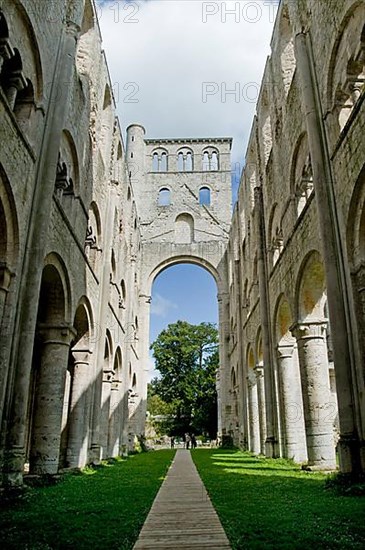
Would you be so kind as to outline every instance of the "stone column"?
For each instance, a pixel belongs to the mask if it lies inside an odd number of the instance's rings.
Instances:
[[[39,331],[43,341],[38,375],[37,379],[31,443],[30,460],[30,474],[57,474],[59,462],[64,393],[65,380],[69,354],[69,349],[74,333],[66,327],[44,327]]]
[[[259,423],[260,443],[260,453],[265,455],[266,428],[266,415],[265,398],[264,375],[264,367],[261,365],[257,365],[255,368],[257,390],[258,404],[258,419]]]
[[[248,401],[249,423],[249,450],[255,454],[260,454],[260,432],[259,425],[258,402],[257,385],[248,378],[247,377],[248,389]]]
[[[89,421],[91,385],[92,381],[92,369],[90,362],[91,351],[87,349],[71,351],[74,359],[74,364],[71,391],[68,435],[67,456],[67,465],[70,467],[81,467],[86,464],[89,439]]]
[[[113,379],[114,371],[112,370],[103,370],[102,391],[101,401],[100,424],[100,436],[101,458],[103,459],[107,458],[108,454],[108,430],[110,411],[111,387]]]
[[[118,456],[120,453],[120,446],[121,442],[120,438],[121,428],[120,430],[121,413],[120,406],[121,408],[122,398],[121,393],[122,385],[120,380],[113,380],[110,390],[110,409],[108,431],[108,455],[112,457]]]
[[[229,299],[229,295],[224,292],[219,292],[218,297],[219,323],[219,340],[220,344],[219,349],[219,376],[218,409],[220,412],[220,417],[218,421],[218,428],[221,430],[217,432],[220,439],[224,435],[228,435],[232,411],[232,404],[228,393],[230,386],[230,371],[229,367],[230,361],[226,328],[229,327],[229,319],[226,317],[227,305]]]
[[[255,187],[254,191],[255,209],[255,220],[258,238],[258,270],[260,305],[260,312],[262,335],[263,357],[265,368],[265,376],[264,380],[265,392],[266,414],[266,448],[265,455],[268,457],[277,457],[279,453],[278,449],[277,424],[278,426],[275,384],[273,366],[272,347],[270,322],[270,306],[268,292],[267,258],[265,228],[264,209],[262,191],[261,187]]]
[[[90,453],[91,459],[94,463],[99,463],[101,458],[104,458],[107,451],[107,422],[105,425],[105,412],[104,390],[105,374],[103,370],[106,332],[102,333],[96,348],[96,358],[94,362],[95,380],[93,395],[92,426],[91,443],[91,449]],[[106,220],[104,232],[104,257],[103,267],[101,275],[100,284],[99,306],[98,323],[99,327],[107,327],[107,316],[110,288],[110,268],[109,259],[105,258],[110,252],[112,246],[113,236],[113,228],[114,210],[116,203],[116,199],[114,190],[110,190],[106,210]],[[109,415],[109,409],[107,414]]]
[[[333,436],[333,422],[329,381],[327,345],[326,344],[326,331],[327,323],[322,321],[295,324],[295,326],[290,329],[297,340],[304,409],[308,459],[308,465],[320,468],[327,469],[336,467],[336,463]]]
[[[26,81],[21,72],[22,71],[18,71],[13,73],[6,84],[7,84],[5,93],[9,104],[10,109],[13,111],[15,107],[16,99],[19,92],[23,90],[26,86]]]
[[[307,462],[307,457],[303,405],[300,376],[298,364],[294,357],[294,344],[278,345],[277,352],[279,394],[281,409],[282,431],[284,442],[284,456],[298,462]]]

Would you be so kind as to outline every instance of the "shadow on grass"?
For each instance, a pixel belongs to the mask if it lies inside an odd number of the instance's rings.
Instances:
[[[130,550],[133,546],[150,508],[175,453],[172,449],[131,456],[128,460],[110,462],[95,468],[86,468],[78,475],[66,474],[63,481],[56,485],[47,487],[29,488],[15,502],[7,503],[3,508],[0,519],[0,548],[12,550],[75,550],[95,549],[100,550]]]
[[[250,455],[235,452],[230,455],[226,450],[213,452],[206,451],[192,455],[197,467],[234,549],[304,549],[312,546],[318,549],[363,549],[365,545],[365,498],[340,496],[325,488],[325,480],[327,476],[322,473],[304,473],[289,461],[254,458]]]

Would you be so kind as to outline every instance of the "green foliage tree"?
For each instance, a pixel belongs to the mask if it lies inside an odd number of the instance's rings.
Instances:
[[[154,379],[151,383],[151,395],[157,396],[166,404],[172,406],[174,422],[171,426],[171,435],[181,435],[187,431],[193,430],[197,433],[205,433],[212,438],[216,438],[217,424],[217,411],[216,374],[219,364],[218,341],[218,331],[213,323],[202,323],[198,325],[192,325],[184,321],[178,321],[177,323],[171,324],[162,332],[151,346],[155,360],[156,368],[160,373],[160,377]]]

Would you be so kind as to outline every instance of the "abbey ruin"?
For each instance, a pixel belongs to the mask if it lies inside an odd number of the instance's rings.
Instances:
[[[365,467],[365,93],[365,2],[361,0],[281,0],[251,133],[238,195],[232,216],[229,137],[149,139],[140,123],[129,126],[124,144],[94,5],[91,0],[0,0],[0,361],[0,467],[4,486],[21,485],[24,473],[42,475],[127,453],[143,435],[146,407],[151,288],[156,275],[173,264],[188,262],[206,268],[216,280],[219,306],[220,368],[217,379],[219,399],[219,434],[243,448],[272,457],[288,457],[317,469],[336,468],[336,448],[342,473],[363,472]]]

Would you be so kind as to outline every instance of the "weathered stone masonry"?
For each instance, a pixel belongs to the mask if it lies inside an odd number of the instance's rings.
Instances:
[[[139,358],[138,325],[140,256],[136,255],[140,240],[135,201],[126,166],[123,142],[115,109],[112,90],[93,6],[89,1],[50,2],[36,1],[12,2],[0,1],[0,95],[1,285],[1,383],[1,452],[0,459],[3,482],[12,485],[20,482],[26,463],[31,474],[56,473],[62,467],[80,467],[90,461],[120,454],[134,446],[135,437],[143,434],[142,396],[144,392]]]
[[[246,157],[246,163],[233,216],[228,252],[230,285],[230,361],[226,379],[231,388],[224,394],[232,396],[221,406],[231,412],[230,422],[223,427],[238,444],[258,452],[260,448],[259,437],[266,431],[266,455],[285,456],[321,468],[335,468],[335,444],[338,448],[341,470],[346,473],[363,471],[365,462],[364,447],[365,410],[364,395],[364,314],[362,306],[363,212],[365,143],[364,120],[365,2],[304,1],[281,3],[272,39],[272,53],[267,62]],[[261,394],[261,372],[264,378],[265,400],[257,398]],[[232,398],[239,406],[232,409]]]
[[[365,403],[364,382],[364,271],[365,137],[364,124],[365,2],[357,0],[300,0],[280,5],[251,134],[237,202],[231,218],[230,138],[149,140],[142,125],[129,126],[125,149],[92,0],[68,0],[57,2],[0,0],[0,413],[1,417],[0,462],[3,485],[21,484],[24,472],[54,474],[64,467],[77,467],[128,451],[144,431],[151,289],[154,278],[166,267],[187,261],[207,268],[217,283],[220,333],[219,432],[241,446],[269,456],[285,456],[317,468],[334,468],[336,444],[343,473],[364,470]]]

